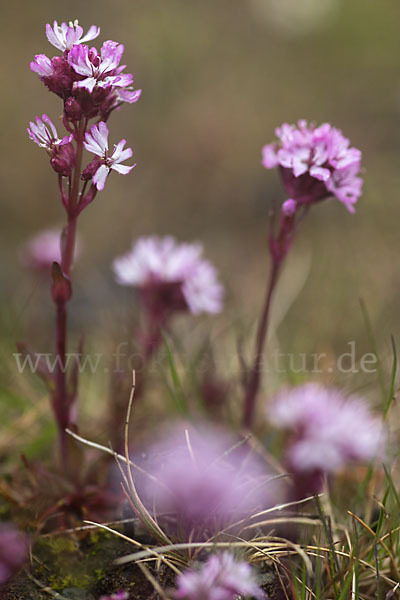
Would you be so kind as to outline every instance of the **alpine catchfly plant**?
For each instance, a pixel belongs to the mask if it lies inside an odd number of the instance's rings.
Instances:
[[[262,150],[262,164],[266,169],[278,168],[288,199],[282,203],[279,216],[272,210],[269,237],[269,251],[271,259],[271,267],[264,306],[258,327],[253,361],[250,367],[244,374],[245,393],[243,422],[247,427],[253,422],[256,399],[260,384],[263,351],[267,334],[272,297],[277,283],[283,261],[291,247],[299,224],[312,206],[332,197],[336,197],[351,213],[355,212],[354,206],[361,195],[363,180],[359,175],[361,167],[361,152],[350,145],[349,139],[345,138],[340,130],[327,123],[317,127],[301,119],[297,125],[284,124],[276,130],[278,141],[265,145]]]
[[[47,41],[61,53],[51,58],[44,54],[36,55],[30,66],[47,88],[62,100],[62,122],[66,131],[60,135],[50,117],[45,114],[31,121],[27,130],[30,139],[48,154],[51,167],[57,174],[60,199],[66,214],[66,224],[59,237],[59,243],[55,245],[53,233],[33,244],[30,253],[32,264],[44,263],[53,255],[52,276],[52,296],[56,309],[56,371],[47,375],[52,398],[51,404],[58,424],[62,461],[66,466],[68,450],[65,429],[74,425],[75,406],[77,398],[77,373],[68,373],[66,361],[67,343],[67,305],[72,293],[71,275],[75,253],[77,222],[80,213],[95,199],[97,192],[104,189],[106,180],[112,170],[120,174],[128,174],[133,167],[121,163],[132,156],[132,148],[125,148],[126,141],[122,140],[110,149],[108,140],[109,130],[106,124],[112,112],[125,103],[132,104],[139,99],[141,91],[132,89],[133,76],[124,72],[125,66],[120,65],[124,50],[123,45],[113,41],[105,41],[99,51],[87,44],[99,36],[100,28],[92,24],[86,34],[77,21],[59,24],[56,20],[52,25],[46,24]],[[91,159],[84,167],[84,149],[93,155]]]

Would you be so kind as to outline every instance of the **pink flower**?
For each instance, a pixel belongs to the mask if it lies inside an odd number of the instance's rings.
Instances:
[[[61,241],[62,231],[58,228],[41,231],[32,237],[22,248],[20,254],[20,258],[23,265],[36,271],[48,273],[54,261],[55,262],[61,263]],[[75,259],[79,255],[79,240],[75,249]]]
[[[36,122],[30,122],[30,126],[27,130],[31,140],[41,147],[45,148],[51,158],[50,163],[53,169],[58,173],[64,176],[70,176],[75,165],[75,151],[72,143],[73,135],[65,136],[62,139],[58,138],[57,130],[48,116],[44,114],[41,119],[37,117]]]
[[[276,398],[268,412],[269,419],[272,424],[291,433],[287,456],[289,467],[298,472],[307,472],[318,471],[328,473],[339,469],[354,460],[368,461],[374,458],[380,449],[383,438],[382,422],[372,415],[362,398],[353,396],[346,399],[339,390],[326,388],[316,384],[305,384],[281,394]]]
[[[56,146],[67,144],[72,141],[73,137],[72,135],[66,136],[60,139],[55,126],[51,120],[47,115],[43,114],[42,118],[36,117],[36,122],[30,122],[27,131],[30,139],[40,146],[51,152],[54,148]]]
[[[0,585],[4,583],[22,566],[25,561],[27,553],[27,542],[25,536],[21,533],[11,524],[0,524]]]
[[[48,41],[55,47],[63,52],[70,49],[75,45],[90,41],[99,36],[100,28],[93,25],[90,27],[86,35],[82,38],[83,32],[83,28],[78,24],[78,20],[67,23],[64,22],[59,26],[55,20],[52,28],[50,24],[46,24],[46,33]]]
[[[262,162],[265,168],[271,168],[280,167],[284,185],[290,197],[295,199],[298,205],[307,204],[319,201],[331,195],[336,196],[347,208],[350,212],[354,213],[354,206],[361,194],[362,180],[359,176],[361,160],[361,153],[358,149],[349,146],[350,142],[339,130],[326,123],[318,127],[308,124],[305,120],[300,120],[297,125],[284,124],[276,130],[276,134],[279,139],[276,143],[265,145],[262,151],[263,157]]]
[[[263,463],[246,445],[233,449],[239,441],[222,429],[207,424],[196,428],[188,427],[186,435],[184,425],[179,425],[159,437],[160,441],[146,449],[145,454],[149,459],[144,468],[154,478],[146,480],[143,496],[149,506],[159,513],[172,513],[176,518],[179,525],[190,529],[195,528],[196,535],[202,537],[204,530],[211,532],[238,519],[248,517],[258,511],[273,506],[277,498],[277,489],[271,480],[271,475]]]
[[[124,149],[127,140],[121,140],[114,148],[111,154],[109,154],[108,141],[109,131],[105,122],[100,122],[98,126],[93,124],[90,129],[90,133],[86,133],[84,145],[86,149],[96,155],[101,160],[95,159],[96,170],[93,176],[93,182],[98,190],[104,190],[105,182],[111,170],[112,169],[121,174],[127,174],[137,165],[127,166],[120,163],[132,157],[133,152],[131,148]]]
[[[201,566],[196,570],[190,568],[178,576],[175,595],[176,599],[193,600],[233,600],[239,597],[253,597],[259,599],[266,598],[265,594],[259,586],[249,564],[243,561],[237,561],[229,551],[221,554],[215,554],[209,557],[206,563]]]
[[[129,285],[139,288],[148,307],[153,311],[189,309],[194,315],[202,312],[217,313],[222,310],[223,288],[217,279],[216,271],[210,263],[202,258],[203,248],[201,244],[179,244],[171,237],[157,238],[159,237],[140,238],[128,253],[116,259],[113,264],[113,269],[118,283],[122,285]]]
[[[35,55],[35,60],[30,63],[30,67],[32,71],[37,73],[41,77],[52,77],[54,73],[52,62],[50,58],[43,54]]]
[[[96,86],[101,88],[116,87],[124,88],[131,85],[134,77],[130,74],[122,74],[124,67],[118,67],[124,50],[124,45],[111,41],[107,41],[103,45],[99,56],[96,49],[85,46],[74,46],[68,54],[68,61],[76,73],[77,73],[85,78],[74,83],[74,87],[82,87],[91,93]]]

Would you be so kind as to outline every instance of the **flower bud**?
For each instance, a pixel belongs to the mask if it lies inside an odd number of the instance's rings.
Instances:
[[[62,304],[68,301],[71,297],[72,293],[72,289],[70,279],[63,273],[60,264],[54,261],[52,269],[52,286],[51,291],[53,300],[57,304]]]
[[[64,144],[60,144],[54,147],[52,151],[52,157],[50,163],[53,169],[58,173],[64,176],[70,176],[74,167],[75,161],[75,153],[74,148],[71,142],[69,142]]]
[[[296,201],[293,199],[288,199],[283,203],[282,208],[282,216],[285,217],[292,217],[296,214],[297,205]]]
[[[77,99],[71,96],[66,101],[64,105],[64,111],[66,116],[68,120],[75,121],[79,121],[82,116],[82,109],[80,104]]]
[[[81,179],[84,181],[89,181],[94,175],[99,168],[101,166],[102,162],[99,157],[94,157],[93,159],[86,167],[83,171],[81,175]]]

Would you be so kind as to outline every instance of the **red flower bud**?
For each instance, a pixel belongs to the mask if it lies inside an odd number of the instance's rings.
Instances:
[[[58,173],[64,176],[70,176],[74,167],[75,163],[75,153],[74,148],[71,142],[69,142],[64,144],[60,144],[53,147],[52,152],[52,157],[50,163],[53,169]]]
[[[66,101],[64,105],[64,111],[66,116],[68,120],[75,121],[79,121],[83,114],[81,106],[77,99],[71,96]]]
[[[51,291],[53,300],[57,304],[61,304],[66,302],[70,299],[72,295],[72,291],[71,282],[69,278],[62,271],[60,264],[54,261],[52,268],[52,286]]]

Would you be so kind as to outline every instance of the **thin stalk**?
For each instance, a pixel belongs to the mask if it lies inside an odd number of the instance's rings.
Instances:
[[[260,384],[263,353],[268,330],[270,311],[273,294],[278,278],[280,269],[281,261],[274,261],[271,270],[267,290],[263,312],[260,321],[257,334],[254,360],[246,387],[246,391],[244,403],[244,415],[243,422],[245,427],[250,427],[254,417],[255,403]]]
[[[56,302],[56,360],[55,383],[56,387],[53,398],[59,431],[59,441],[62,465],[66,470],[68,463],[68,444],[65,429],[70,425],[70,400],[68,396],[66,376],[67,323],[67,300]],[[67,212],[68,218],[62,252],[61,267],[63,274],[69,277],[74,258],[79,198],[80,179],[82,166],[84,133],[87,125],[87,119],[82,119],[76,133],[76,148],[74,172],[69,191]],[[63,190],[61,185],[60,193],[63,204]]]
[[[59,441],[62,464],[65,466],[67,462],[67,435],[64,430],[69,424],[69,417],[68,400],[66,392],[66,332],[67,316],[65,303],[60,303],[56,305],[56,347],[57,359],[55,377],[56,388],[54,405],[56,410],[59,429]]]

